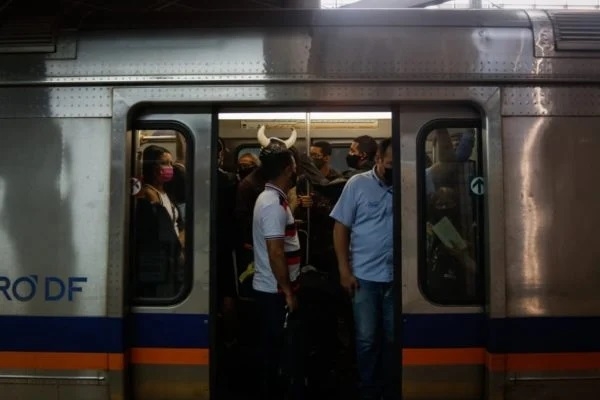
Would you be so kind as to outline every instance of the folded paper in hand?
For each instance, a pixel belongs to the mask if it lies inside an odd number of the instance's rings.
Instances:
[[[467,246],[465,242],[459,233],[455,228],[451,222],[447,217],[443,217],[438,223],[434,225],[432,229],[436,235],[442,242],[446,247],[451,248],[458,250],[464,250]]]

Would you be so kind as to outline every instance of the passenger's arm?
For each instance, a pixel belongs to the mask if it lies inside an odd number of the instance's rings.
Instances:
[[[287,263],[284,250],[284,239],[267,239],[266,242],[270,266],[278,284],[281,289],[286,296],[294,294],[292,292]]]
[[[279,287],[285,295],[286,303],[290,312],[292,312],[297,308],[296,297],[292,290],[289,274],[289,270],[285,253],[284,244],[288,214],[279,204],[273,203],[260,209],[260,227],[266,241],[266,244],[270,267],[277,282]]]
[[[330,215],[335,221],[333,235],[334,247],[338,263],[338,267],[340,274],[340,283],[345,290],[352,296],[358,287],[357,281],[353,274],[349,258],[350,237],[351,229],[355,219],[356,207],[357,201],[355,189],[356,177],[352,177],[348,182],[344,188],[340,197]]]
[[[352,271],[350,267],[349,258],[350,230],[349,228],[337,221],[336,221],[334,225],[333,234],[333,238],[335,251],[338,262],[338,268],[341,276],[352,275]]]

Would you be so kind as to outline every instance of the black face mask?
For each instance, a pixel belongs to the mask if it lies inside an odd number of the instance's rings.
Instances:
[[[242,180],[256,169],[256,167],[252,167],[248,168],[240,168],[238,169],[238,173],[240,180]]]
[[[324,166],[325,162],[325,160],[321,159],[312,158],[312,160],[315,165],[318,169],[320,169]]]
[[[360,156],[355,154],[355,155],[348,154],[346,157],[346,160],[348,167],[355,169],[356,169],[359,167],[359,163],[361,158]]]
[[[385,168],[384,171],[384,181],[388,186],[392,186],[393,184],[393,169],[391,168]]]

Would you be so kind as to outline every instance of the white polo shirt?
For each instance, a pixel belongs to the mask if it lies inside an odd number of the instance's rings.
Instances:
[[[276,293],[280,290],[270,265],[266,242],[267,239],[284,239],[284,249],[289,271],[290,281],[295,281],[299,275],[300,265],[300,246],[295,221],[290,209],[287,196],[280,188],[267,182],[264,190],[258,197],[255,204],[253,215],[253,246],[255,269],[253,281],[253,288],[259,292]]]

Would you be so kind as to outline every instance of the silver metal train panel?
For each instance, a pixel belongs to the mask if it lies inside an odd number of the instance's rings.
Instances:
[[[76,60],[53,60],[41,55],[29,55],[25,65],[21,56],[0,55],[3,67],[0,71],[0,85],[44,84],[73,85],[176,83],[250,81],[282,81],[299,82],[308,80],[343,81],[481,81],[600,81],[600,58],[588,51],[586,59],[581,57],[581,52],[559,52],[570,58],[556,57],[547,44],[554,40],[548,29],[547,14],[533,14],[536,22],[534,30],[521,11],[494,14],[487,13],[488,24],[461,24],[459,14],[447,10],[429,11],[436,18],[418,26],[407,21],[407,17],[424,15],[410,10],[365,11],[371,24],[318,24],[319,16],[327,15],[328,11],[313,11],[314,18],[303,26],[286,26],[282,20],[278,26],[252,26],[211,29],[83,31],[78,32]],[[442,22],[445,18],[458,18],[454,27]],[[397,23],[391,22],[389,14],[398,16]],[[539,48],[549,52],[549,57],[539,53]],[[292,20],[295,14],[292,10],[286,16]],[[543,43],[535,35],[543,35],[545,39]]]
[[[526,87],[509,87],[503,88],[503,93],[502,112],[503,116],[595,116],[600,115],[600,87],[595,86],[577,87],[528,86]]]
[[[110,119],[32,119],[6,119],[2,121],[2,137],[3,155],[0,160],[0,213],[2,217],[0,227],[2,252],[0,274],[11,281],[11,287],[1,295],[3,304],[1,313],[7,315],[68,315],[103,316],[106,312],[106,276],[108,229],[109,168],[106,161],[110,159]],[[82,292],[70,292],[57,281],[65,285],[71,277],[76,280]],[[31,284],[24,281],[17,285],[18,278],[31,279]],[[10,102],[11,98],[0,93],[3,102]]]
[[[112,117],[112,88],[108,87],[53,87],[49,88],[1,88],[0,97],[6,100],[0,101],[0,118],[36,118],[108,117]]]
[[[597,262],[600,258],[600,250],[596,239],[597,219],[591,217],[600,201],[600,192],[593,189],[598,177],[597,169],[594,162],[600,149],[600,138],[597,133],[600,118],[539,117],[531,118],[510,117],[503,120],[503,148],[505,172],[506,252],[507,299],[507,316],[515,317],[538,316],[596,316],[600,307],[600,296],[597,289],[600,284],[600,276],[597,272]]]

